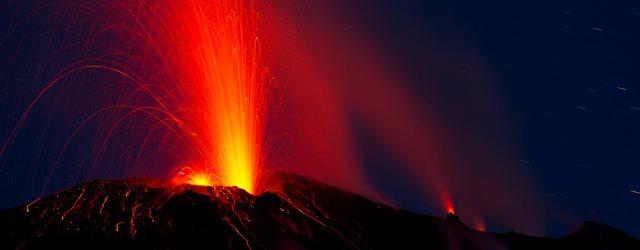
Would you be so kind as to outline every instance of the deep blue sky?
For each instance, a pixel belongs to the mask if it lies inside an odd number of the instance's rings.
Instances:
[[[640,188],[640,62],[640,4],[622,1],[531,1],[525,4],[518,1],[447,1],[443,3],[420,1],[422,3],[381,4],[392,21],[438,31],[438,21],[446,19],[462,30],[464,37],[480,51],[498,79],[512,123],[516,124],[524,153],[523,161],[534,175],[547,204],[551,222],[550,234],[562,232],[562,226],[555,223],[569,219],[594,219],[617,225],[637,236],[640,223],[640,195],[631,192]],[[448,36],[445,29],[441,35]]]
[[[432,36],[453,46],[471,46],[482,58],[484,73],[493,76],[514,131],[507,131],[522,150],[521,162],[538,185],[549,215],[549,234],[556,236],[566,233],[574,221],[593,219],[614,225],[640,237],[640,195],[633,192],[640,189],[640,1],[530,1],[524,4],[519,1],[375,1],[354,4],[353,10],[371,27],[371,33],[390,50],[397,52],[397,59],[405,68],[418,72],[422,70],[412,52],[420,47],[425,36]],[[15,90],[30,91],[18,86],[29,81],[29,57],[38,54],[34,51],[19,51],[24,42],[24,50],[31,50],[35,45],[26,43],[37,32],[40,22],[25,23],[11,38],[2,37],[0,45],[0,113],[0,138],[5,140],[25,102]],[[17,166],[34,155],[34,140],[18,141],[7,164],[13,170],[0,173],[0,180],[6,181],[0,188],[1,207],[15,205],[38,193],[38,188],[24,188],[18,183],[7,184],[15,176],[25,176]],[[24,13],[25,9],[16,9],[7,2],[0,10],[2,34],[13,23],[11,14]],[[369,164],[386,164],[373,146],[363,148]],[[424,204],[414,204],[410,198],[400,202],[412,210],[423,210]],[[466,62],[453,57],[447,65],[459,65],[463,69]],[[58,131],[63,124],[52,123],[46,131]],[[459,67],[439,74],[462,74]],[[386,187],[386,192],[405,192],[402,188]],[[52,156],[40,153],[41,161],[51,160]],[[415,80],[414,86],[421,90],[420,80]],[[47,121],[45,116],[34,119]]]
[[[551,235],[561,234],[571,229],[566,223],[588,219],[593,219],[618,226],[638,237],[640,233],[640,195],[633,192],[640,189],[640,2],[625,1],[480,1],[376,1],[364,11],[376,28],[376,32],[405,61],[412,61],[412,53],[419,44],[422,33],[453,44],[471,44],[483,57],[489,74],[494,75],[510,120],[517,130],[518,146],[523,149],[522,163],[533,176],[544,198],[550,221],[548,230]]]

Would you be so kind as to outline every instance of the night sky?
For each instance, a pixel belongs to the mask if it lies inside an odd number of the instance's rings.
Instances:
[[[365,7],[367,22],[375,23],[375,31],[409,68],[416,72],[421,71],[415,51],[430,36],[445,42],[454,52],[457,46],[471,46],[486,60],[481,69],[456,60],[455,51],[446,74],[458,74],[455,90],[463,92],[466,85],[474,85],[474,76],[460,80],[458,75],[471,74],[480,70],[493,75],[513,130],[500,132],[518,140],[512,145],[521,149],[520,165],[533,175],[549,216],[548,234],[557,236],[571,230],[576,221],[591,219],[615,225],[637,237],[640,233],[637,226],[640,222],[640,179],[640,95],[638,91],[640,78],[640,4],[630,1],[538,1],[527,3],[511,1],[420,1],[411,3],[404,1],[389,3],[377,1],[370,6]],[[456,108],[457,104],[449,103],[441,106],[457,113],[464,112],[464,108]],[[488,133],[479,127],[477,133]],[[418,78],[414,84],[424,85]],[[377,155],[373,149],[370,158]],[[470,105],[465,100],[455,100]]]
[[[527,3],[512,1],[348,1],[340,6],[355,19],[378,44],[393,55],[390,60],[407,74],[408,81],[403,83],[429,102],[453,131],[464,131],[460,137],[475,137],[473,147],[484,148],[482,141],[499,138],[516,151],[511,167],[522,168],[535,183],[537,193],[546,213],[546,235],[557,236],[565,234],[582,221],[594,220],[616,226],[636,237],[640,236],[640,121],[640,3],[632,1],[534,1]],[[17,6],[19,1],[5,1],[0,9],[0,36],[0,138],[5,140],[15,125],[28,100],[42,84],[33,81],[34,68],[30,64],[41,52],[57,45],[36,39],[45,29],[41,18],[28,19],[15,30],[15,18],[28,12],[30,5]],[[21,166],[32,164],[50,164],[55,158],[55,153],[44,153],[38,138],[46,137],[48,141],[61,141],[56,131],[65,130],[66,124],[37,111],[23,132],[35,135],[30,139],[18,139],[7,156],[0,174],[0,207],[8,207],[23,203],[39,194],[43,187],[31,184],[46,178],[44,173],[27,173],[30,168]],[[354,117],[364,164],[375,185],[387,196],[392,196],[400,207],[429,214],[437,213],[435,205],[412,198],[417,193],[402,181],[403,176],[388,170],[395,162],[384,154],[369,138],[370,131]],[[467,96],[485,96],[476,83],[479,78],[490,79],[489,99],[502,110],[499,117],[484,115]],[[424,67],[433,63],[433,52],[442,60],[434,67]],[[56,68],[42,70],[39,75],[55,74]],[[500,119],[501,128],[491,127],[493,119]],[[61,180],[54,189],[72,185]],[[62,64],[66,64],[64,58],[52,58]],[[37,129],[39,124],[48,124],[46,129]],[[64,162],[73,166],[72,156]],[[70,154],[83,154],[82,150],[77,149]],[[484,118],[491,121],[473,123]]]

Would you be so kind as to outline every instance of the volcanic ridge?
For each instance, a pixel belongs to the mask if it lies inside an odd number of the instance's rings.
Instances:
[[[24,205],[0,211],[0,248],[46,248],[71,247],[161,249],[198,249],[202,248],[261,249],[523,249],[640,249],[640,242],[623,232],[612,227],[594,222],[587,222],[578,230],[562,238],[533,237],[513,232],[503,233],[488,233],[470,229],[451,213],[444,219],[389,207],[348,192],[295,175],[281,173],[278,191],[270,191],[254,196],[239,188],[184,185],[167,185],[159,181],[138,179],[124,180],[95,180],[66,189],[46,197],[39,198]]]

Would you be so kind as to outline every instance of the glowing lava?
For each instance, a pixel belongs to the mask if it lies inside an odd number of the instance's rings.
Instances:
[[[209,177],[203,174],[196,174],[188,179],[187,182],[188,183],[192,185],[205,186],[211,186],[212,184],[210,181]]]
[[[252,1],[215,1],[193,0],[188,4],[176,4],[168,2],[160,15],[154,15],[156,23],[152,25],[148,40],[160,50],[180,88],[176,89],[183,104],[191,108],[172,112],[180,125],[191,137],[194,157],[202,163],[190,178],[186,178],[186,183],[198,185],[212,185],[237,186],[251,193],[255,192],[255,185],[260,166],[259,158],[265,120],[263,108],[267,91],[267,71],[260,56],[258,31],[260,15],[257,4]]]
[[[452,201],[448,199],[444,202],[445,206],[445,209],[448,214],[455,214],[455,209]]]

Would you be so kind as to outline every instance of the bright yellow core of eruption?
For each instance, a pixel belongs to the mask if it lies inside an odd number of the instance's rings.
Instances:
[[[187,182],[188,184],[202,186],[212,186],[212,184],[209,177],[203,174],[196,174],[188,179]]]
[[[224,186],[236,186],[250,193],[254,193],[254,182],[253,184],[254,170],[253,161],[251,152],[256,146],[250,146],[253,141],[249,137],[252,131],[244,131],[242,124],[247,122],[244,118],[239,118],[235,121],[229,122],[234,125],[240,125],[237,127],[229,126],[225,127],[228,132],[220,135],[222,137],[220,141],[224,143],[220,153],[223,155],[222,160],[217,162],[223,165],[222,168],[223,173],[222,182]],[[230,120],[234,120],[232,116]]]

